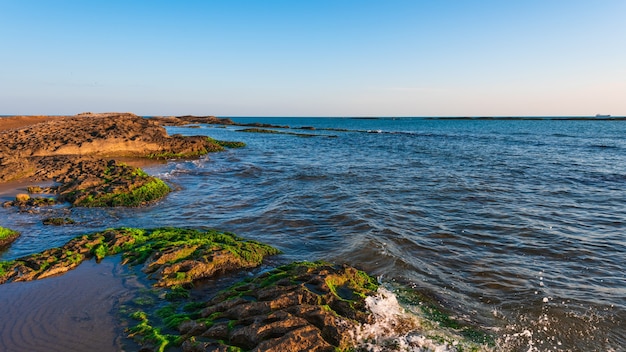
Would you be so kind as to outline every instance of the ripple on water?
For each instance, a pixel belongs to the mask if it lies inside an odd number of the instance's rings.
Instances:
[[[99,265],[93,261],[84,262],[76,269],[62,276],[29,282],[12,283],[0,285],[0,295],[2,302],[0,310],[0,351],[40,351],[44,352],[55,351],[119,351],[122,347],[121,342],[122,330],[118,322],[116,307],[123,301],[129,298],[130,292],[120,275],[119,257],[105,259]]]
[[[469,316],[498,334],[503,351],[550,350],[618,350],[625,345],[626,279],[623,268],[626,249],[623,230],[626,223],[626,160],[623,123],[560,121],[491,121],[367,120],[311,119],[306,125],[403,133],[337,133],[337,139],[302,138],[237,133],[230,129],[176,129],[177,133],[209,133],[214,139],[243,140],[249,147],[211,155],[193,162],[181,161],[147,169],[178,187],[157,206],[137,209],[71,210],[83,220],[74,228],[45,229],[35,220],[0,209],[8,224],[23,228],[27,234],[3,258],[40,251],[78,231],[90,232],[111,226],[153,227],[158,226],[215,227],[280,247],[288,260],[327,260],[349,263],[389,280],[396,280],[431,297],[458,316]],[[298,125],[300,120],[283,120],[279,124]]]

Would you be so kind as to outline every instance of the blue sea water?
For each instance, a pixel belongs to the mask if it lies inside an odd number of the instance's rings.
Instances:
[[[244,141],[248,146],[196,159],[146,167],[147,171],[166,180],[177,190],[154,206],[136,209],[54,209],[33,215],[0,208],[4,226],[18,228],[25,233],[0,259],[11,259],[64,243],[72,236],[109,227],[128,226],[181,226],[217,228],[271,244],[283,250],[282,260],[323,260],[354,265],[394,284],[432,298],[455,317],[495,333],[499,351],[626,351],[626,122],[622,121],[367,119],[332,118],[232,118],[239,123],[259,122],[293,127],[276,131],[315,134],[311,137],[277,134],[243,133],[240,126],[169,127],[169,134],[205,135],[222,140]],[[41,217],[69,211],[79,224],[73,227],[51,228],[41,226]]]

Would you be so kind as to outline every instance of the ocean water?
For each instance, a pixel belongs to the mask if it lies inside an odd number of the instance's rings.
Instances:
[[[495,334],[497,351],[626,351],[626,122],[616,121],[366,119],[314,118],[234,118],[238,123],[258,122],[314,129],[277,130],[320,135],[308,138],[282,134],[243,133],[238,126],[168,127],[169,134],[206,135],[216,139],[245,141],[247,147],[209,155],[198,160],[178,161],[146,167],[146,171],[167,181],[177,190],[152,207],[133,209],[65,209],[59,206],[36,214],[17,213],[14,209],[0,209],[3,225],[25,233],[0,259],[11,259],[65,243],[72,236],[111,227],[183,226],[221,229],[274,245],[283,251],[280,261],[323,260],[354,265],[379,277],[381,281],[430,297],[454,317]],[[42,227],[40,218],[67,213],[79,223],[71,227]]]

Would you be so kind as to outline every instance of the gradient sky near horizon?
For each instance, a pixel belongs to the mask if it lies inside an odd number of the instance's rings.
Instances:
[[[626,115],[626,0],[536,0],[514,1],[492,0],[314,0],[142,1],[120,0],[68,1],[0,0],[0,114],[74,114],[82,112],[127,111],[142,115],[297,116],[473,116]]]

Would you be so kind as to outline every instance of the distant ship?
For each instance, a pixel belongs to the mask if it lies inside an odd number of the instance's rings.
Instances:
[[[611,117],[611,115],[609,114],[597,114],[594,116],[598,117],[603,118]]]

